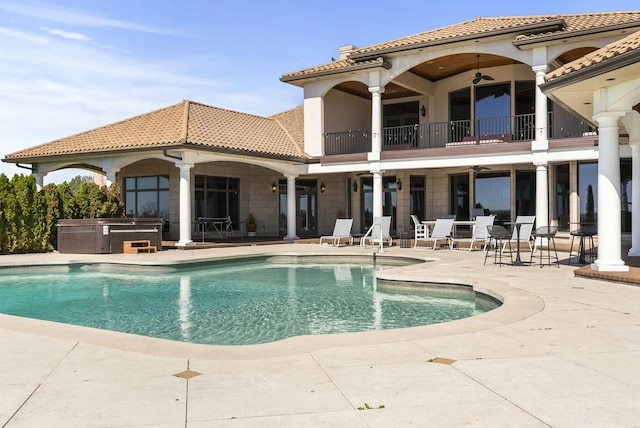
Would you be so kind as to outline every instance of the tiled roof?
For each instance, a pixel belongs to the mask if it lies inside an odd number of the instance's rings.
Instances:
[[[625,11],[623,12],[609,12],[582,14],[565,14],[478,18],[449,26],[354,50],[348,54],[347,58],[283,75],[281,80],[290,81],[330,73],[350,71],[359,66],[361,60],[372,61],[370,60],[382,61],[381,55],[422,47],[434,46],[503,34],[516,34],[514,43],[521,46],[555,38],[564,38],[588,32],[593,33],[620,27],[640,27],[640,11]]]
[[[268,118],[222,109],[186,100],[181,103],[78,134],[7,155],[5,159],[9,161],[22,161],[62,155],[95,154],[152,149],[172,149],[200,147],[213,150],[237,151],[272,157],[297,158],[309,158],[301,149],[301,125],[294,120],[287,120],[284,124],[273,118]],[[295,116],[295,112],[289,113],[284,112],[282,117]],[[286,126],[293,126],[287,130]]]
[[[597,64],[601,64],[611,59],[630,53],[640,53],[640,30],[622,39],[612,43],[602,48],[592,52],[549,73],[545,76],[547,81],[561,77]]]
[[[294,143],[297,146],[300,153],[300,157],[306,157],[307,155],[303,156],[304,152],[304,110],[303,106],[299,106],[292,109],[269,117],[269,118],[274,120],[287,132]]]

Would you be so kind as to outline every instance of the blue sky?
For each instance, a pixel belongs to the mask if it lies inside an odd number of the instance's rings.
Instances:
[[[32,1],[0,0],[0,156],[180,102],[187,99],[227,109],[268,116],[303,104],[303,89],[278,81],[282,74],[324,63],[338,56],[338,47],[351,44],[362,47],[468,20],[476,17],[589,12],[638,9],[637,1],[619,0],[611,4],[600,1],[477,1],[433,2],[425,1],[327,0],[321,1],[249,0],[110,0],[98,2],[86,0]],[[49,174],[45,182],[67,180],[79,172]],[[29,172],[1,163],[0,172],[10,175]]]

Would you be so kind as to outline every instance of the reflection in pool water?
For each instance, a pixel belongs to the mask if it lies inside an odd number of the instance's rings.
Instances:
[[[276,259],[244,262],[209,267],[170,269],[105,265],[86,265],[66,273],[4,274],[0,280],[0,312],[7,314],[195,343],[233,345],[264,343],[302,335],[352,332],[399,328],[437,323],[473,316],[495,308],[500,304],[490,298],[476,293],[469,287],[400,285],[376,280],[373,273],[377,269],[384,269],[385,265],[337,263],[280,262]]]

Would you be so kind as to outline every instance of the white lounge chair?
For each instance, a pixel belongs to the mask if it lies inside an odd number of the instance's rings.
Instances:
[[[374,217],[372,225],[360,241],[360,247],[366,247],[368,243],[370,245],[378,244],[382,251],[385,241],[390,246],[392,246],[392,239],[390,235],[391,216],[383,216],[381,217]]]
[[[414,224],[414,247],[418,247],[417,246],[418,241],[422,241],[426,240],[429,236],[428,229],[427,225],[420,222],[420,221],[416,215],[410,215],[411,218]]]
[[[439,241],[443,241],[447,242],[451,234],[452,228],[453,230],[454,219],[448,219],[440,218],[436,220],[431,236],[430,236],[422,240],[426,242],[433,242],[432,250],[435,250]],[[417,248],[417,245],[413,247]]]
[[[342,239],[349,239],[349,245],[353,245],[353,238],[351,234],[351,230],[353,222],[353,219],[336,219],[332,235],[322,236],[320,237],[319,244],[322,245],[323,240],[331,240],[331,244],[337,247]]]
[[[532,216],[517,216],[515,223],[521,224],[520,229],[520,236],[519,243],[527,242],[530,251],[533,251],[532,241],[531,237],[536,215]],[[512,245],[517,245],[518,241],[518,232],[516,227],[514,224],[512,235],[509,241]],[[503,245],[502,251],[506,250],[507,241],[505,241]]]
[[[491,215],[487,216],[477,216],[475,220],[471,237],[453,237],[450,241],[450,247],[453,251],[457,243],[460,250],[459,243],[468,243],[469,245],[468,252],[475,248],[476,242],[483,242],[483,249],[484,251],[489,240],[489,234],[487,228],[487,226],[493,225],[495,219],[495,215]]]

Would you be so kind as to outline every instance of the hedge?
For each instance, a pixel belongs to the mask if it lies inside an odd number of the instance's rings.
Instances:
[[[39,252],[49,251],[55,248],[58,219],[111,218],[125,216],[124,205],[121,200],[119,186],[114,183],[109,188],[85,181],[74,195],[68,183],[57,184],[48,184],[38,192],[34,176],[17,174],[10,180],[5,174],[0,174],[0,254]]]

